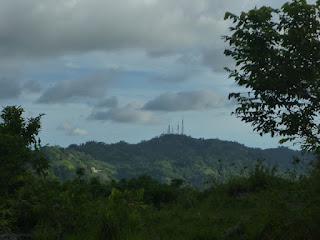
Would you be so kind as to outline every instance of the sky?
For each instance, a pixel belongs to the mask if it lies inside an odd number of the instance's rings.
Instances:
[[[112,143],[122,140],[133,143],[152,138],[165,132],[170,123],[176,132],[178,122],[184,119],[186,134],[198,138],[215,138],[240,142],[248,146],[266,148],[279,146],[278,139],[267,136],[261,137],[253,131],[251,126],[242,122],[231,114],[236,105],[227,99],[228,94],[238,88],[233,80],[229,78],[223,67],[232,66],[233,62],[224,56],[223,52],[226,46],[221,36],[228,34],[229,22],[223,19],[226,10],[237,14],[257,6],[268,5],[276,8],[282,5],[283,0],[96,0],[0,0],[0,106],[19,105],[25,109],[25,116],[29,117],[44,113],[40,135],[43,144],[66,146],[73,143],[81,143],[92,140]]]

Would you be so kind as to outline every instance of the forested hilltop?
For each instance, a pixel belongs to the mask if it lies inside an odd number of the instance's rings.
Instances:
[[[76,169],[80,167],[85,169],[86,173],[90,176],[96,176],[106,180],[111,179],[117,180],[134,178],[143,175],[147,175],[164,183],[168,183],[173,179],[181,179],[194,186],[203,187],[209,182],[214,179],[222,180],[230,176],[242,173],[247,170],[251,169],[260,161],[270,168],[276,167],[280,174],[286,174],[287,171],[296,168],[299,173],[304,173],[309,169],[312,158],[311,154],[306,154],[283,147],[262,150],[257,148],[250,148],[236,142],[224,141],[216,139],[197,139],[183,135],[170,134],[157,137],[147,141],[143,141],[137,144],[129,144],[123,141],[113,144],[107,144],[100,142],[89,142],[79,145],[71,145],[67,148],[53,147],[46,147],[43,149],[51,163],[53,173],[63,180],[70,179],[75,176]],[[301,160],[297,166],[297,160]]]
[[[35,239],[40,240],[71,239],[150,240],[194,240],[223,239],[227,240],[242,239],[286,239],[291,240],[306,239],[315,240],[319,239],[320,203],[319,168],[313,168],[307,175],[299,176],[293,171],[285,178],[259,163],[244,173],[230,175],[225,181],[212,181],[207,189],[201,191],[185,183],[180,179],[173,179],[167,183],[161,183],[147,176],[113,182],[108,176],[117,174],[112,161],[106,163],[95,159],[86,153],[75,151],[73,146],[67,149],[47,148],[57,160],[50,160],[44,155],[37,135],[40,129],[40,116],[25,120],[22,115],[24,109],[12,106],[4,108],[1,115],[0,132],[0,158],[1,162],[0,175],[0,239]],[[249,150],[240,144],[223,142],[216,140],[199,140],[188,137],[169,135],[135,145],[121,143],[114,145],[134,147],[143,145],[150,146],[163,145],[157,142],[167,138],[171,140],[181,138],[188,142],[202,142],[202,152],[206,153],[203,143],[218,142],[213,146],[234,145],[243,150]],[[75,171],[73,175],[66,175],[58,166],[59,161]],[[59,181],[54,174],[58,173],[65,177],[64,181]],[[193,160],[187,164],[195,164],[197,160]],[[171,142],[166,139],[164,146]],[[88,169],[97,175],[89,174]],[[156,155],[157,151],[154,147],[153,151]],[[219,174],[223,176],[222,169]],[[104,168],[103,174],[100,168]]]
[[[304,162],[299,152],[284,148],[262,150],[249,148],[237,143],[217,140],[196,139],[181,135],[165,135],[136,144],[121,142],[114,144],[91,142],[80,145],[72,145],[65,149],[58,147],[43,147],[38,136],[41,129],[42,114],[34,116],[19,106],[6,106],[0,112],[0,239],[71,240],[320,240],[320,32],[320,0],[309,3],[305,0],[293,0],[284,4],[278,9],[264,6],[255,8],[237,15],[227,12],[224,19],[230,19],[230,34],[223,37],[229,46],[224,53],[235,61],[233,68],[227,68],[230,78],[234,79],[238,87],[229,95],[237,104],[234,114],[243,121],[250,124],[256,132],[262,135],[268,134],[279,137],[280,143],[293,142],[309,153]],[[308,169],[312,155],[315,159],[313,165]],[[109,112],[98,116],[110,118]],[[73,84],[62,85],[73,90]],[[11,90],[4,87],[4,91],[10,94]],[[76,127],[76,132],[85,133]],[[66,92],[61,94],[70,97]],[[83,91],[77,90],[81,96]]]

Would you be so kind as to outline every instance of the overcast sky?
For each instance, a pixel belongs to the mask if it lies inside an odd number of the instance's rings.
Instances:
[[[230,115],[235,105],[227,100],[228,93],[236,88],[234,82],[228,78],[223,68],[233,63],[228,59],[223,56],[225,45],[221,37],[228,32],[229,22],[223,20],[224,12],[229,11],[238,14],[242,11],[258,6],[267,5],[278,7],[285,1],[278,0],[102,0],[0,0],[0,106],[13,105],[20,105],[26,109],[26,116],[35,116],[40,113],[45,113],[41,135],[42,143],[65,146],[72,143],[80,143],[90,140],[103,141],[108,143],[123,140],[130,142],[138,142],[159,135],[167,129],[168,124],[172,124],[175,129],[183,117],[185,124],[185,131],[187,135],[206,138],[217,138],[236,141],[250,146],[267,148],[278,146],[278,140],[270,137],[261,137],[252,131],[252,128]]]

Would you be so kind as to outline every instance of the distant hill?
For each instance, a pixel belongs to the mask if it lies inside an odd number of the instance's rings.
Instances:
[[[299,171],[306,171],[311,160],[311,156],[302,155],[299,151],[295,151],[288,148],[282,147],[264,150],[256,148],[250,148],[236,142],[224,141],[216,139],[197,139],[183,135],[177,135],[171,134],[157,137],[147,141],[143,141],[137,144],[129,144],[123,141],[113,144],[109,144],[93,141],[78,145],[71,145],[65,149],[57,147],[46,147],[45,151],[52,164],[54,174],[63,179],[70,178],[74,173],[76,167],[82,167],[86,169],[88,174],[101,177],[105,179],[114,179],[131,178],[143,175],[149,175],[163,182],[167,182],[175,178],[183,179],[187,182],[195,186],[202,186],[207,181],[214,178],[222,178],[233,173],[238,173],[245,169],[251,168],[260,160],[270,167],[276,166],[282,171],[293,168],[292,162],[294,158],[301,158],[302,164],[298,167]]]
[[[98,161],[89,155],[82,152],[77,151],[70,149],[66,149],[56,146],[52,147],[44,147],[43,150],[49,161],[50,165],[50,169],[49,174],[59,179],[64,181],[72,179],[76,176],[77,169],[81,168],[85,170],[85,174],[89,176],[93,176],[107,181],[112,180],[113,176],[115,175],[116,171],[111,165],[102,161]]]

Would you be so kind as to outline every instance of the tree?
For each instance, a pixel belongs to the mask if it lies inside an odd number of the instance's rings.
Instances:
[[[20,107],[13,106],[9,106],[2,109],[0,124],[0,192],[3,194],[7,194],[16,190],[19,186],[23,184],[24,178],[30,174],[34,173],[40,175],[45,175],[48,167],[48,162],[43,156],[40,151],[40,141],[37,137],[41,126],[40,123],[41,115],[34,118],[24,119],[23,114],[24,110]]]
[[[225,55],[232,57],[235,61],[234,69],[227,68],[229,74],[244,91],[230,93],[229,98],[236,100],[238,105],[234,113],[238,117],[244,121],[253,125],[254,129],[262,135],[269,133],[273,136],[281,136],[280,142],[299,141],[305,150],[320,151],[320,37],[320,1],[310,5],[306,0],[294,0],[284,4],[279,10],[268,7],[255,8],[238,16],[231,13],[226,13],[225,18],[234,21],[230,28],[231,34],[223,37],[230,47],[225,50]]]

